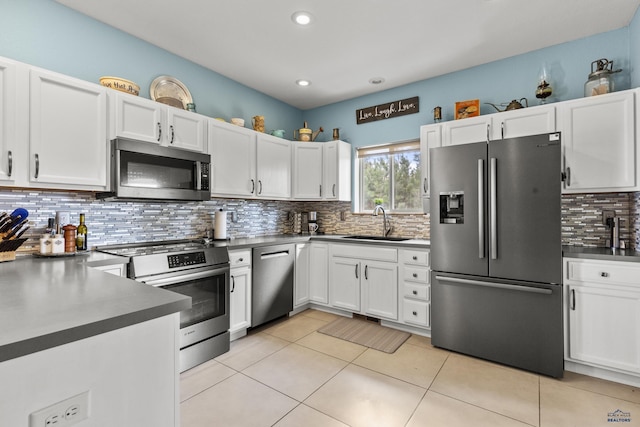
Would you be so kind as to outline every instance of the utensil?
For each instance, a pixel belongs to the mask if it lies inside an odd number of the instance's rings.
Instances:
[[[18,232],[18,230],[29,220],[26,218],[22,220],[17,224],[9,228],[8,234],[3,237],[3,240],[8,240]]]
[[[150,95],[152,100],[160,102],[158,98],[172,98],[179,101],[182,106],[177,108],[187,109],[187,104],[193,103],[193,99],[188,89],[184,84],[174,77],[164,75],[166,76],[160,76],[153,80],[150,86]]]
[[[27,226],[23,227],[20,231],[13,236],[13,240],[20,238],[30,227],[28,224]]]
[[[27,210],[23,208],[16,208],[10,215],[10,216],[15,217],[19,216],[23,219],[27,218],[29,214]]]

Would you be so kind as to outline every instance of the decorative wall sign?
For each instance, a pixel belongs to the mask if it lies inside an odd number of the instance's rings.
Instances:
[[[404,115],[418,113],[419,111],[419,97],[415,97],[374,106],[356,110],[356,121],[357,125],[374,121],[383,120]]]

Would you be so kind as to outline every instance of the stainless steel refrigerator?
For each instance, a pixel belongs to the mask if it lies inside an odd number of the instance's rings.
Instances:
[[[431,211],[432,297],[432,345],[555,377],[561,377],[563,372],[562,263],[561,232],[561,153],[559,133],[547,134],[430,149],[430,167],[432,191]]]

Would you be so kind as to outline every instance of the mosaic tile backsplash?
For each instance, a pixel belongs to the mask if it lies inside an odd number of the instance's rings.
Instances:
[[[214,211],[221,209],[234,213],[238,221],[233,221],[230,213],[227,235],[232,238],[240,238],[300,232],[300,223],[296,220],[301,212],[316,211],[320,231],[329,234],[353,234],[378,235],[382,233],[382,216],[351,213],[351,202],[297,202],[230,199],[215,199],[205,202],[119,202],[96,200],[92,193],[72,192],[34,191],[18,189],[0,189],[0,211],[11,211],[18,207],[25,207],[30,213],[29,217],[31,228],[25,236],[30,238],[20,249],[21,253],[35,252],[38,246],[38,239],[46,227],[48,218],[55,216],[56,211],[65,211],[71,213],[71,223],[78,224],[79,213],[85,213],[89,232],[89,246],[148,241],[202,237],[212,228]],[[565,195],[562,199],[562,236],[564,244],[588,246],[606,246],[610,231],[602,223],[602,211],[614,211],[621,219],[621,237],[630,248],[640,248],[640,193],[592,194]],[[428,239],[430,235],[429,214],[391,214],[392,235]]]

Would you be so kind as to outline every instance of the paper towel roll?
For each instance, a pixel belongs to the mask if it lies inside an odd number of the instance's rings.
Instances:
[[[227,239],[227,212],[221,209],[215,212],[214,225],[214,239]]]

